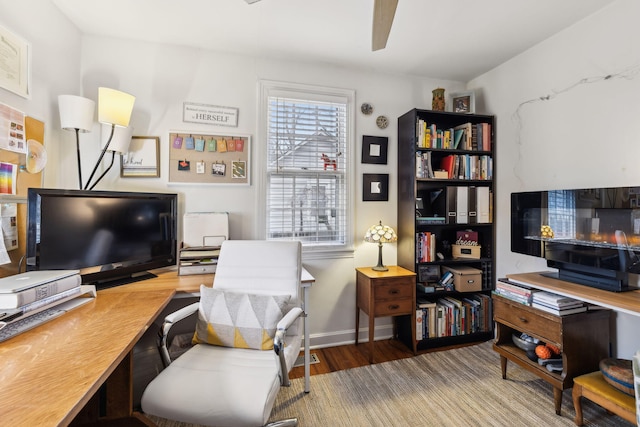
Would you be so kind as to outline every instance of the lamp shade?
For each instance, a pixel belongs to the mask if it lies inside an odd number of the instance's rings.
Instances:
[[[133,132],[133,127],[115,127],[113,130],[113,135],[108,147],[108,151],[113,151],[117,153],[124,153],[128,152],[129,147],[131,140]],[[103,140],[107,140],[110,134],[111,130],[111,126],[103,124],[102,127],[102,132]]]
[[[95,106],[95,102],[90,99],[73,95],[60,95],[58,98],[59,111],[60,115],[61,128],[65,130],[73,130],[77,129],[81,132],[89,132],[92,128],[94,122]]]
[[[380,223],[376,225],[370,227],[367,231],[364,237],[364,241],[372,243],[389,243],[397,241],[397,237],[396,233],[393,228],[382,224],[381,220]]]
[[[98,122],[123,127],[127,127],[129,123],[134,103],[135,103],[135,97],[129,94],[113,89],[103,87],[99,87]]]

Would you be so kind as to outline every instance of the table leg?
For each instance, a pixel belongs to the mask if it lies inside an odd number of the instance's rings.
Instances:
[[[575,410],[575,418],[574,423],[578,426],[583,426],[583,416],[581,402],[582,390],[582,386],[574,383],[572,393],[572,397]]]
[[[309,286],[303,286],[303,306],[304,316],[303,320],[304,328],[304,359],[305,381],[305,386],[304,390],[306,394],[310,392],[310,344],[309,340],[310,338],[308,316],[306,309],[309,303],[309,298],[308,294]]]
[[[501,367],[502,379],[506,379],[507,365],[507,358],[503,356],[500,356],[500,363]]]
[[[369,363],[373,363],[374,339],[375,317],[371,311],[373,310],[370,310],[369,317]]]
[[[554,396],[554,402],[555,412],[557,415],[561,415],[562,394],[563,393],[562,389],[560,389],[555,387],[553,388]]]

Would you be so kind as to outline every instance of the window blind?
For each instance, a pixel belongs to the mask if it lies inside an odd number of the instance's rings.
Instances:
[[[347,146],[348,134],[348,101],[331,101],[279,96],[268,96],[267,101],[267,223],[267,239],[298,240],[306,246],[342,246],[347,242],[348,224],[348,167],[349,163]]]

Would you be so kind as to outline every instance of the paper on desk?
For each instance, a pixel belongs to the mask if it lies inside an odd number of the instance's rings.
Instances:
[[[16,245],[10,249],[14,249],[18,247],[18,235],[16,221],[16,213],[18,209],[16,203],[2,203],[0,206],[2,216],[0,216],[0,264],[8,264],[12,261],[7,251],[7,247],[5,244],[5,239],[9,238],[8,242],[12,245]],[[9,216],[5,217],[5,212],[12,212],[10,205],[13,205],[13,216]],[[9,208],[5,210],[5,206],[9,206]]]

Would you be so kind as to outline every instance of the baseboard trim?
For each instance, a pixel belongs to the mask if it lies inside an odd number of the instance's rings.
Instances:
[[[325,333],[311,334],[310,337],[310,349],[322,348],[353,344],[355,343],[355,329],[351,329],[349,330],[337,331]],[[385,325],[376,326],[374,332],[374,341],[388,339],[393,337],[393,324],[389,324]],[[360,327],[358,343],[363,343],[368,342],[369,330],[367,327]]]

